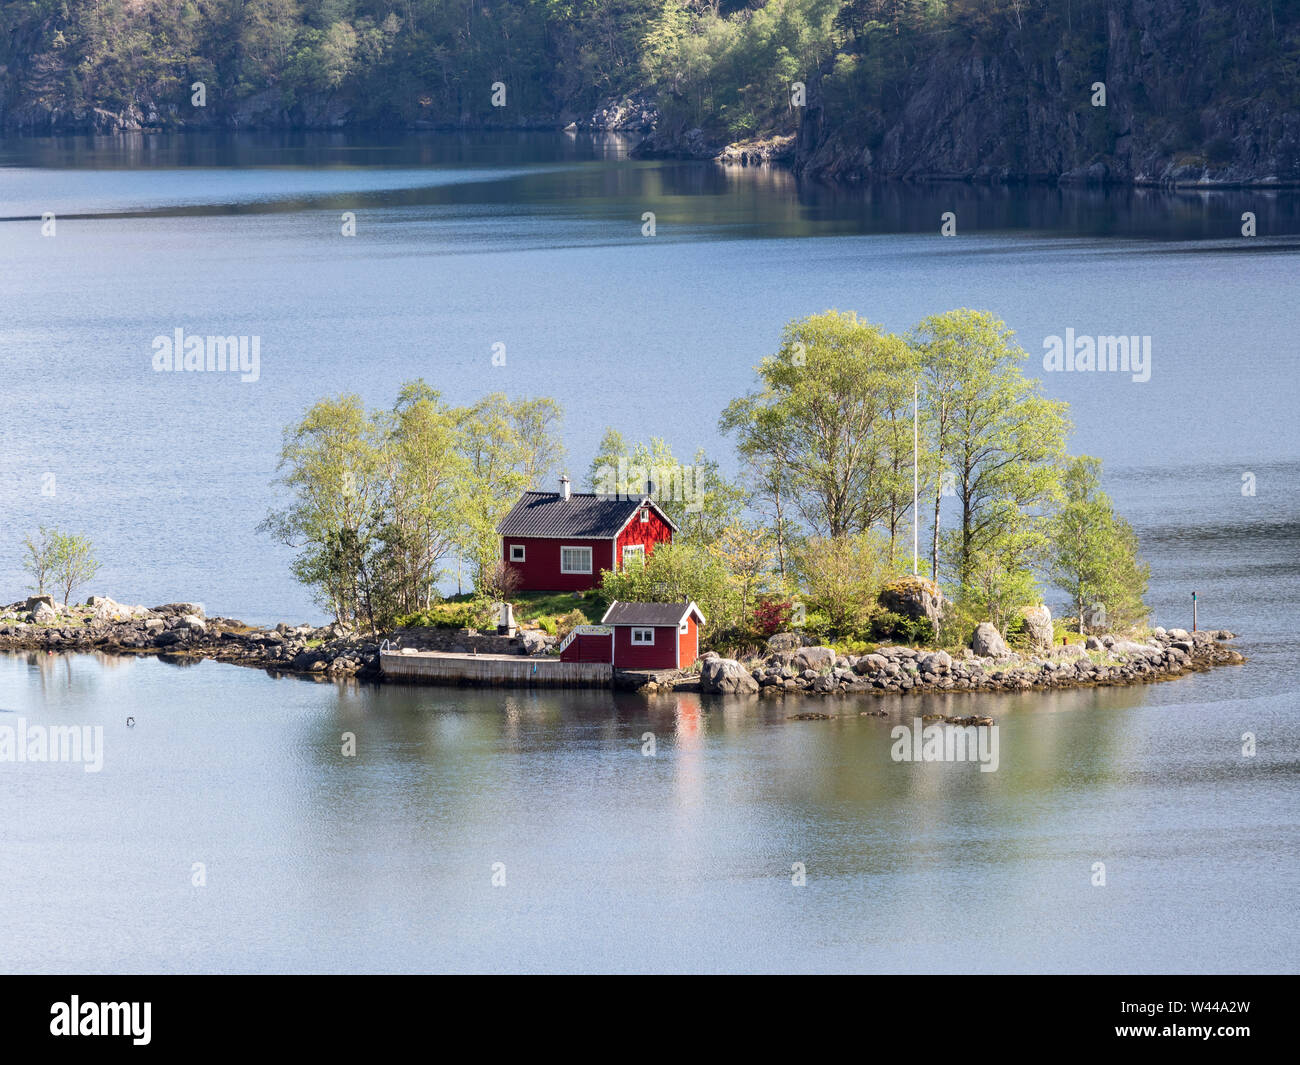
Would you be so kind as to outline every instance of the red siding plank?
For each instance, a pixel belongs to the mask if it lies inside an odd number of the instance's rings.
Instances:
[[[693,611],[688,614],[687,620],[688,632],[679,634],[680,656],[680,668],[685,670],[690,668],[698,657],[698,624],[695,619],[695,615]]]
[[[614,667],[620,669],[676,669],[677,639],[677,626],[655,628],[655,642],[653,646],[633,646],[631,642],[631,626],[620,625],[615,627]]]
[[[624,546],[644,546],[647,559],[653,553],[654,547],[660,543],[670,543],[672,539],[672,530],[659,516],[652,507],[649,512],[649,522],[642,523],[637,512],[618,538],[616,557],[621,571]]]
[[[611,662],[611,637],[607,635],[584,634],[576,637],[561,654],[561,660],[566,662],[607,663]]]
[[[566,592],[592,589],[598,586],[600,570],[612,568],[612,545],[609,539],[557,539],[502,536],[502,559],[520,576],[519,591]],[[560,571],[561,546],[592,547],[592,574],[567,574]],[[509,561],[511,545],[524,545],[526,558],[523,563]]]

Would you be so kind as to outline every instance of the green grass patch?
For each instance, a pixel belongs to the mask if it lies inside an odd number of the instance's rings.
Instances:
[[[575,593],[522,592],[514,594],[512,601],[516,622],[540,622],[544,618],[554,619],[578,611],[585,619],[584,624],[596,624],[604,612],[604,602],[590,592],[579,598]]]

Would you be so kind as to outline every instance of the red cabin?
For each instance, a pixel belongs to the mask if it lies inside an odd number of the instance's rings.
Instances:
[[[561,660],[575,662],[611,662],[616,669],[633,670],[686,669],[693,665],[698,656],[699,628],[706,620],[695,603],[639,603],[614,601],[598,626],[582,626],[572,632],[561,647]]]
[[[677,528],[649,496],[638,499],[570,492],[568,477],[562,477],[560,493],[526,491],[496,529],[501,536],[503,561],[519,575],[519,591],[568,592],[592,589],[599,585],[601,570],[619,571],[630,565],[641,565],[659,543],[670,543]]]

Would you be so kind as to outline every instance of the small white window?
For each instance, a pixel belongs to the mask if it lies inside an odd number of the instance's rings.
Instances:
[[[588,574],[592,573],[592,551],[591,547],[566,546],[561,548],[561,573]]]
[[[633,627],[631,631],[631,642],[633,646],[650,646],[654,645],[654,628],[637,628]]]
[[[525,562],[525,545],[517,544],[512,544],[510,547],[510,562]]]
[[[627,569],[631,564],[644,566],[645,562],[645,549],[644,545],[625,545],[622,550],[622,556],[623,568]]]
[[[640,513],[640,522],[644,524],[649,523],[650,519],[650,511],[648,507],[642,507]]]
[[[682,621],[679,627],[679,634],[689,634],[689,618]]]

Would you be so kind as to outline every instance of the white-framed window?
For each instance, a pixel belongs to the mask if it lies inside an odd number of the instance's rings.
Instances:
[[[622,550],[622,558],[623,568],[626,569],[632,564],[644,566],[645,562],[645,549],[644,545],[625,545]]]
[[[679,634],[689,634],[689,617],[682,621],[679,627]]]
[[[525,545],[519,544],[512,544],[510,547],[510,553],[509,558],[511,562],[524,562],[526,559]]]
[[[634,646],[653,646],[655,642],[653,628],[643,628],[633,627],[631,630],[631,644]]]
[[[561,572],[572,574],[592,574],[592,548],[588,546],[561,546]]]
[[[650,510],[647,506],[640,509],[640,521],[643,525],[649,523],[650,519]]]

